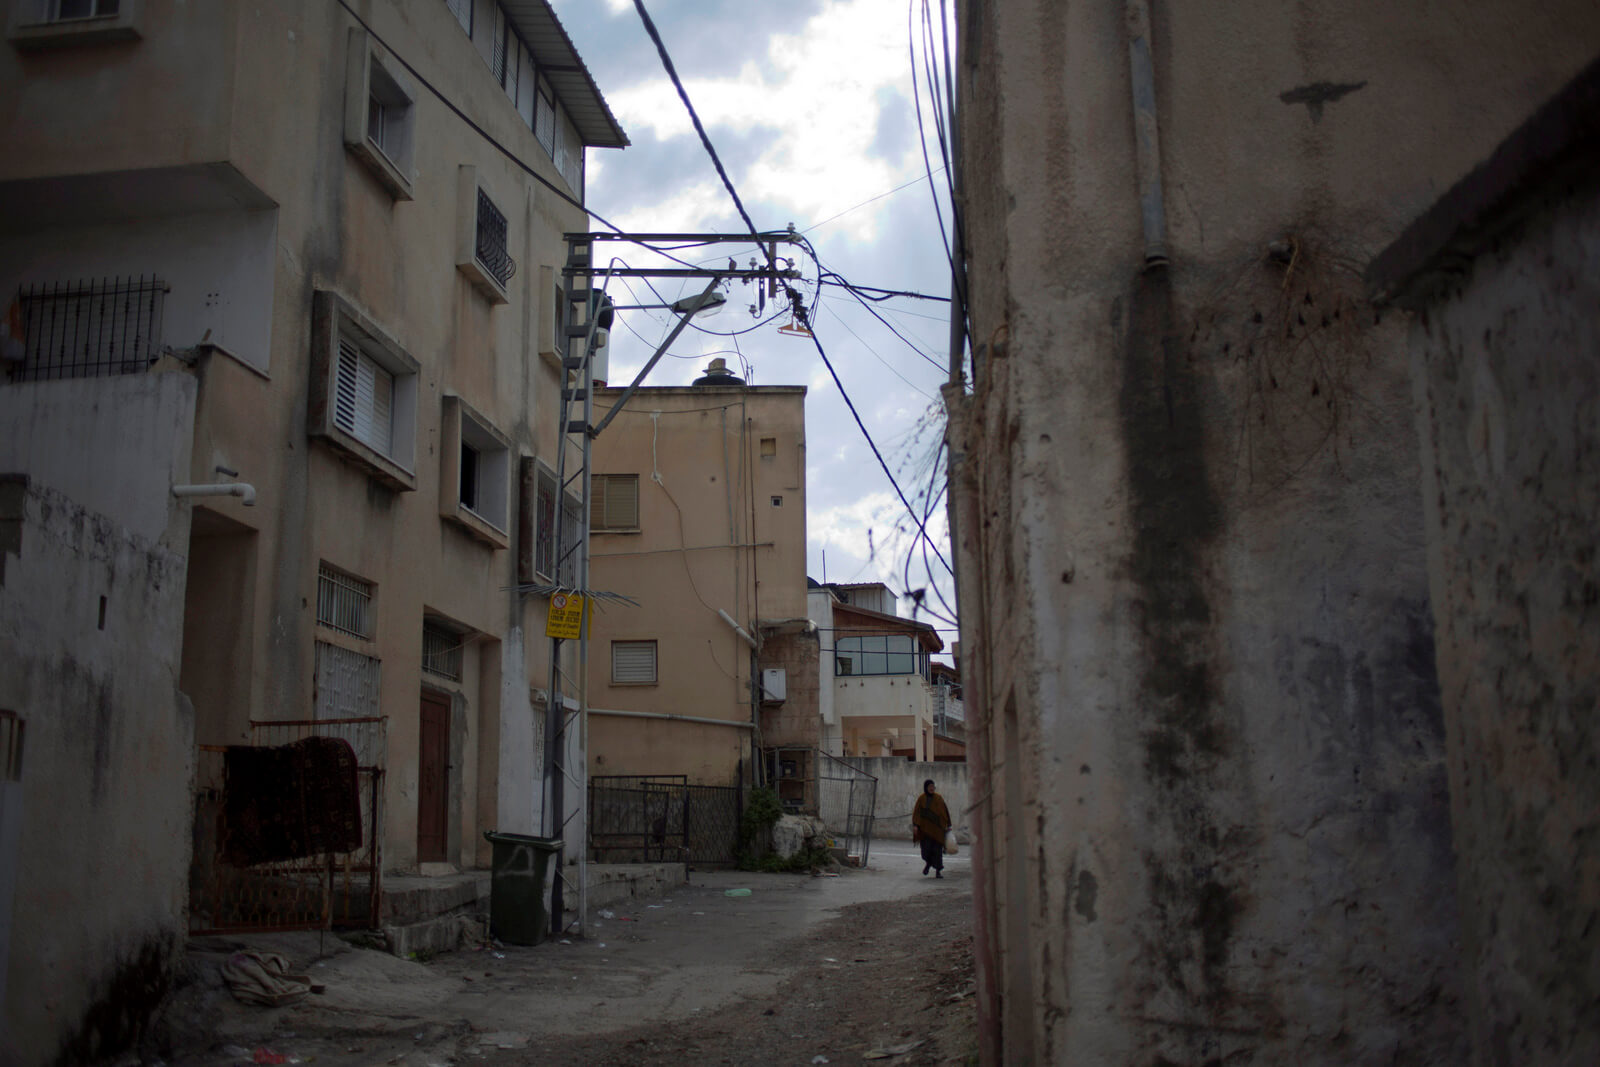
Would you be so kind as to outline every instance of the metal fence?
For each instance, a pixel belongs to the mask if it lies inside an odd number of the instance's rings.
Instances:
[[[228,863],[229,830],[226,817],[225,746],[200,745],[190,888],[190,933],[201,934],[339,927],[375,928],[381,920],[381,899],[383,787],[387,719],[383,717],[251,722],[251,740],[254,747],[276,747],[311,737],[334,737],[348,741],[357,757],[363,843],[357,850],[242,866]]]
[[[17,296],[21,317],[23,347],[20,360],[10,371],[12,381],[34,381],[116,375],[143,372],[159,358],[163,302],[169,287],[156,277],[95,279],[33,286],[20,290]]]
[[[863,867],[868,865],[873,830],[877,783],[875,776],[826,753],[817,751],[816,780],[819,803],[819,816],[850,857],[859,857],[857,862]]]
[[[744,797],[740,786],[690,785],[682,774],[648,776],[592,776],[589,781],[589,850],[594,861],[618,863],[684,862],[705,866],[734,864]]]

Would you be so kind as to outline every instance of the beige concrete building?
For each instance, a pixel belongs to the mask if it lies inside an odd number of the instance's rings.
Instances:
[[[1,55],[0,291],[9,307],[0,400],[29,432],[5,435],[0,471],[30,476],[29,503],[60,492],[166,560],[155,605],[136,620],[109,578],[93,638],[168,669],[142,703],[105,705],[116,743],[93,754],[143,766],[137,790],[115,773],[80,805],[48,766],[24,768],[21,864],[7,998],[8,1036],[22,1062],[43,1062],[64,1048],[108,1055],[128,1034],[84,1030],[96,1000],[130,979],[164,981],[181,918],[188,852],[190,789],[215,784],[216,746],[251,743],[261,721],[384,717],[387,741],[361,757],[383,766],[383,868],[447,872],[483,861],[482,829],[540,831],[542,607],[508,590],[550,568],[548,541],[559,512],[545,466],[553,450],[563,233],[588,228],[582,202],[585,148],[627,144],[548,4],[465,0],[288,0],[267,4],[141,0],[74,5],[8,2]],[[162,840],[159,878],[122,878],[60,896],[28,859],[46,831],[125,858],[124,836],[100,834],[107,811],[121,811]],[[131,896],[164,949],[141,956],[140,934],[97,926],[63,945],[75,962],[47,980],[30,933],[98,912],[97,900]],[[0,700],[25,720],[48,760],[51,715],[80,712],[27,687]],[[181,424],[175,440],[152,443],[114,415],[148,408]],[[174,499],[172,483],[234,483],[236,494]],[[90,567],[91,547],[79,542],[51,565]],[[53,622],[19,638],[37,654]],[[170,381],[165,401],[129,382]],[[107,493],[102,473],[141,471]],[[170,712],[177,689],[192,702],[192,715]],[[59,769],[81,758],[63,748]]]
[[[811,589],[808,610],[821,638],[823,685],[831,691],[821,719],[824,751],[843,757],[898,757],[920,762],[933,760],[938,749],[936,714],[937,694],[932,684],[931,655],[944,649],[934,626],[897,616],[897,597],[885,585],[877,582],[819,585]]]
[[[806,620],[804,386],[746,386],[732,375],[707,375],[697,387],[641,387],[594,443],[590,547],[590,588],[631,597],[639,606],[601,604],[590,631],[587,760],[591,775],[685,775],[691,784],[726,785],[755,780],[755,752],[764,746],[817,744],[817,641]],[[597,389],[596,411],[608,411],[622,390]]]
[[[1373,307],[1361,277],[1370,259],[1600,50],[1600,14],[1592,3],[1407,5],[1355,3],[958,3],[958,120],[974,375],[969,396],[952,398],[951,442],[971,791],[975,801],[978,983],[986,1063],[1504,1063],[1584,1061],[1569,1009],[1593,993],[1517,1018],[1514,1001],[1499,1001],[1503,1029],[1473,1028],[1458,944],[1462,913],[1482,906],[1458,893],[1446,722],[1439,681],[1465,677],[1457,653],[1435,662],[1440,613],[1425,507],[1405,313]],[[1517,1029],[1537,1019],[1566,1020],[1525,1046]],[[1587,892],[1590,880],[1549,875],[1549,893]],[[1454,403],[1436,371],[1423,395]],[[1536,967],[1526,990],[1550,989]]]

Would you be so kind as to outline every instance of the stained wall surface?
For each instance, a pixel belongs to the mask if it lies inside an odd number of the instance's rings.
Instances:
[[[1600,323],[1600,190],[1590,172],[1575,182],[1558,180],[1501,207],[1528,217],[1482,249],[1463,274],[1459,258],[1405,300],[1416,311],[1411,332],[1439,671],[1444,705],[1463,926],[1464,984],[1477,1063],[1592,1062],[1600,1058],[1600,857],[1592,843],[1600,827],[1600,750],[1593,719],[1600,702],[1600,572],[1597,568],[1595,521],[1600,512]],[[1587,81],[1590,100],[1599,81],[1593,68]]]
[[[15,854],[0,857],[15,890],[11,908],[0,920],[9,933],[0,1030],[0,1062],[21,1064],[99,1061],[132,1041],[173,979],[184,943],[190,840],[188,832],[195,753],[193,708],[178,688],[188,535],[188,509],[169,490],[187,477],[196,383],[182,372],[105,379],[32,383],[0,389],[0,471],[28,478],[8,483],[5,556],[0,568],[0,706],[23,720],[20,779],[7,793],[7,821],[21,814]]]
[[[1367,305],[1359,276],[1370,256],[1595,52],[1600,26],[1591,4],[1460,4],[1443,11],[1333,1],[1302,4],[1152,5],[1151,49],[1168,263],[1146,265],[1124,4],[959,4],[962,164],[975,379],[952,430],[971,463],[977,523],[957,533],[979,583],[962,587],[963,644],[982,666],[965,674],[969,733],[982,730],[992,787],[973,819],[986,851],[980,942],[994,946],[994,982],[978,992],[999,1023],[1006,1062],[1462,1062],[1469,1053],[1457,966],[1455,872],[1404,320]]]

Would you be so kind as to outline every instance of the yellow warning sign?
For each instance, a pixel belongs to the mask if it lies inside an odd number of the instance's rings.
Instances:
[[[582,595],[574,593],[556,593],[551,597],[547,617],[546,636],[551,638],[570,639],[578,639],[581,635],[584,610],[584,599]]]

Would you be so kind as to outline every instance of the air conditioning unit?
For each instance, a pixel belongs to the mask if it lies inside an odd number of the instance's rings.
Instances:
[[[761,682],[762,690],[762,703],[766,705],[784,704],[786,697],[786,670],[781,668],[763,669]]]

